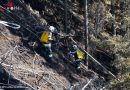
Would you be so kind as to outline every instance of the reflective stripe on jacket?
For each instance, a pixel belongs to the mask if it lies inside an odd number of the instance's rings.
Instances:
[[[44,46],[47,47],[51,47],[51,43],[45,44],[47,43],[43,43]]]

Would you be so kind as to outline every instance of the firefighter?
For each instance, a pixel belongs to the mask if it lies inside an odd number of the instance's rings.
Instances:
[[[78,49],[77,45],[73,45],[73,46],[69,54],[73,59],[74,57],[75,63],[75,65],[77,69],[80,69],[81,64],[80,66],[82,60],[84,59],[84,53]]]
[[[49,29],[49,31],[45,31],[42,33],[40,41],[41,41],[45,49],[45,53],[50,62],[53,61],[52,47],[52,43],[53,37],[52,39],[53,33],[55,30],[56,29],[52,26],[50,26]]]

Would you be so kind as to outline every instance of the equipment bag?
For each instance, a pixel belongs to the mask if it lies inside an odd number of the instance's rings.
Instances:
[[[42,33],[40,41],[44,43],[48,43],[48,37],[49,33],[46,31]]]
[[[82,51],[78,50],[77,51],[77,57],[82,60],[84,59],[84,53]]]

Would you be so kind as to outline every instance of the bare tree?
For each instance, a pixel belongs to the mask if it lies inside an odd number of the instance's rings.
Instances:
[[[114,36],[116,36],[115,21],[115,1],[113,0],[111,0],[111,9],[112,19],[112,23],[111,28],[113,32]]]
[[[85,49],[88,53],[90,51],[88,50],[89,44],[89,37],[88,34],[89,36],[88,25],[88,5],[86,4],[88,4],[87,0],[85,2]],[[88,54],[85,54],[85,63],[88,67],[88,58],[89,60]]]

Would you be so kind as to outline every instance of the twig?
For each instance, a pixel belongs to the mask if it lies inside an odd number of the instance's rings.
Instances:
[[[7,56],[8,56],[13,53],[13,51],[17,48],[17,44],[12,50],[10,50],[9,54],[6,54],[5,59],[0,62],[1,63],[2,63],[6,60]]]
[[[80,90],[85,90],[86,87],[90,84],[93,79],[88,80],[90,81]]]
[[[18,78],[17,79],[14,75],[14,78],[18,80],[24,84],[28,86],[34,90],[38,90],[33,87],[31,86],[33,85],[28,84],[30,83],[27,83],[24,81]]]
[[[18,66],[20,67],[11,66],[14,68],[17,70],[17,69],[21,69],[27,71],[31,73],[32,73],[34,72],[30,69],[29,69],[22,67]],[[39,75],[38,73],[49,73],[54,75],[54,73],[47,71],[40,71],[36,70],[34,73],[34,74]],[[2,64],[3,66],[10,67],[10,65],[3,63]],[[37,72],[36,73],[36,71],[37,71]]]
[[[33,74],[34,72],[34,65],[37,55],[36,53],[35,55],[32,62],[33,68],[32,67],[33,70]]]

